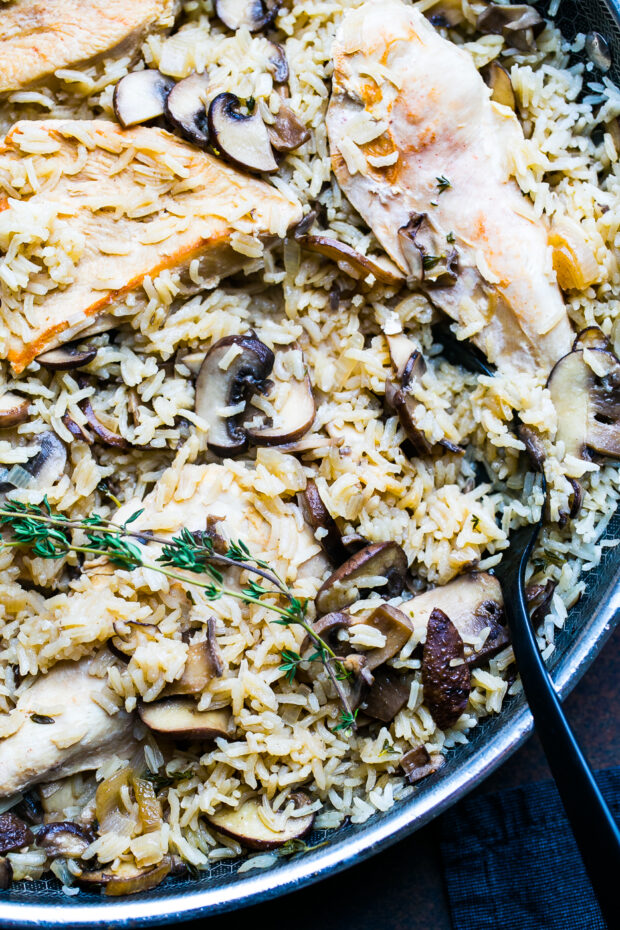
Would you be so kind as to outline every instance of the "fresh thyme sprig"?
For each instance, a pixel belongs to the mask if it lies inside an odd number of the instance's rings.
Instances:
[[[136,510],[121,525],[96,513],[75,522],[52,511],[46,496],[40,506],[13,500],[6,501],[0,509],[0,525],[11,529],[11,541],[2,543],[0,550],[15,547],[27,548],[33,555],[47,559],[60,559],[72,553],[96,557],[107,557],[113,565],[129,571],[139,568],[149,569],[172,579],[200,588],[208,601],[215,601],[226,595],[246,603],[262,606],[277,614],[276,624],[301,626],[317,649],[307,661],[321,660],[343,706],[343,718],[349,721],[346,728],[355,728],[355,717],[342,682],[348,675],[331,647],[316,633],[306,617],[307,603],[295,597],[277,573],[264,561],[253,556],[244,541],[231,542],[225,554],[215,553],[212,540],[207,532],[191,532],[185,528],[171,539],[161,538],[147,531],[135,531],[129,527],[144,511]],[[234,567],[269,582],[271,589],[252,577],[240,590],[225,585],[222,567]],[[296,652],[283,650],[281,667],[291,683],[303,658]],[[138,542],[145,546],[153,542],[161,545],[161,553],[154,562],[145,560]],[[286,606],[263,600],[268,595],[285,597]],[[73,539],[74,531],[85,534],[84,544]]]

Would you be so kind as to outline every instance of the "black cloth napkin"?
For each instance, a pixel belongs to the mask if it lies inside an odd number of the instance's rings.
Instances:
[[[441,851],[454,930],[606,930],[606,926],[590,886],[554,783],[549,781],[488,795],[467,798],[443,816],[441,826]],[[596,779],[615,817],[620,821],[620,767],[597,772]],[[619,899],[618,924],[620,928],[620,876],[618,876]]]

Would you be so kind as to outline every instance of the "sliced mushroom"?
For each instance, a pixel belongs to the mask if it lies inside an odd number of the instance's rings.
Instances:
[[[301,235],[296,237],[300,245],[306,249],[329,258],[336,262],[342,271],[352,277],[366,279],[370,274],[380,283],[391,285],[400,285],[404,279],[396,267],[386,259],[381,263],[358,252],[350,246],[338,240],[322,235]]]
[[[386,584],[380,587],[381,592],[390,597],[399,596],[405,585],[408,567],[407,558],[402,548],[396,542],[384,542],[369,545],[352,556],[327,579],[317,593],[315,600],[316,609],[319,615],[340,610],[361,598],[358,586],[362,588],[375,587],[377,582],[373,580],[379,577],[386,579]]]
[[[566,453],[586,460],[590,458],[590,450],[616,458],[620,457],[620,362],[611,352],[596,348],[573,351],[560,359],[552,370],[547,385],[558,416],[557,440],[564,443]]]
[[[27,824],[11,811],[0,814],[0,854],[2,854],[23,848],[33,842],[34,836]]]
[[[435,230],[432,219],[425,213],[412,213],[409,222],[398,229],[398,241],[407,263],[411,280],[444,287],[456,284],[458,273],[458,252],[455,247],[447,248],[447,241],[444,234]]]
[[[365,653],[368,668],[372,671],[397,655],[410,638],[413,632],[413,626],[409,618],[401,610],[388,604],[382,604],[364,621],[365,625],[371,626],[380,631],[385,637],[385,645],[371,650]]]
[[[278,413],[279,424],[267,427],[245,427],[245,431],[253,445],[267,446],[280,445],[296,441],[302,437],[311,428],[315,418],[316,410],[312,385],[307,374],[303,380],[291,380],[287,382],[282,382],[281,390],[287,390],[286,399]]]
[[[435,772],[445,764],[445,757],[440,753],[434,753],[430,754],[423,745],[410,750],[401,757],[400,764],[407,780],[410,784],[414,784]]]
[[[339,632],[350,627],[353,623],[351,616],[344,612],[334,611],[318,618],[312,625],[313,632],[322,639],[332,650],[338,656],[345,656],[350,647],[347,642],[339,641],[338,636]],[[301,644],[300,654],[303,655],[315,644],[308,634]]]
[[[277,114],[274,118],[274,123],[268,127],[268,135],[272,146],[277,152],[287,153],[297,149],[311,138],[311,133],[290,108],[281,103]]]
[[[274,353],[252,333],[242,336],[227,336],[215,343],[207,353],[200,369],[196,383],[195,411],[208,423],[208,446],[213,453],[222,457],[240,454],[249,446],[247,434],[237,423],[240,412],[230,413],[230,409],[240,406],[252,392],[264,389],[264,383],[271,371],[274,363]],[[232,347],[238,347],[240,351],[226,365],[225,361]]]
[[[364,713],[371,718],[380,720],[386,723],[391,722],[399,711],[405,706],[409,697],[411,686],[411,679],[387,666],[377,669],[374,675],[374,682],[368,693],[363,706]]]
[[[207,96],[209,84],[209,78],[206,72],[201,74],[194,72],[176,84],[170,92],[165,102],[165,116],[184,138],[204,149],[209,143],[209,137],[207,117]]]
[[[112,652],[120,658],[125,659],[132,656],[138,646],[146,639],[155,639],[159,633],[159,629],[156,625],[137,621],[114,621],[113,626],[116,635],[109,640],[108,644]]]
[[[578,351],[584,349],[599,349],[607,351],[611,351],[611,345],[609,340],[598,326],[589,326],[577,334],[573,346],[573,351]]]
[[[232,722],[230,712],[226,709],[201,711],[197,710],[196,704],[191,698],[173,697],[148,703],[140,702],[138,706],[138,713],[143,723],[151,730],[180,738],[203,740],[210,740],[219,737],[230,737],[232,730]]]
[[[283,47],[279,43],[269,42],[270,49],[269,62],[269,70],[273,77],[275,84],[282,84],[288,81],[289,75],[289,67],[287,58]]]
[[[341,565],[350,556],[343,544],[341,534],[335,521],[330,514],[320,495],[315,481],[311,479],[307,483],[305,490],[299,493],[298,500],[304,519],[313,531],[322,530],[323,534],[318,541],[325,553],[333,564],[337,566]]]
[[[241,109],[241,100],[233,93],[221,93],[214,98],[210,105],[208,113],[208,125],[211,142],[220,154],[239,167],[256,172],[275,172],[278,167],[271,145],[267,128],[256,108],[253,113],[242,114]]]
[[[40,799],[35,792],[29,791],[23,797],[20,802],[12,808],[14,814],[15,814],[27,823],[31,825],[38,825],[43,823],[44,814]]]
[[[0,428],[6,428],[15,426],[27,420],[30,406],[30,400],[10,391],[6,391],[0,398]]]
[[[38,832],[36,836],[36,845],[42,847],[51,856],[61,856],[67,858],[80,858],[87,848],[93,841],[94,837],[86,830],[78,824],[68,821],[56,822],[44,825]]]
[[[525,4],[513,5],[502,5],[492,2],[479,15],[476,22],[477,29],[484,34],[493,34],[502,35],[508,45],[522,51],[526,52],[535,50],[536,46],[535,40],[545,28],[545,21],[533,7]]]
[[[496,102],[516,111],[516,100],[510,76],[505,68],[500,65],[498,61],[493,61],[481,71],[485,81],[491,90],[491,99]]]
[[[304,815],[290,816],[281,824],[280,829],[275,829],[268,825],[264,816],[262,803],[260,797],[250,797],[234,809],[221,808],[213,814],[206,815],[207,822],[219,832],[236,840],[247,848],[255,850],[268,850],[277,848],[285,843],[295,839],[301,839],[311,831],[314,820],[314,812]],[[310,804],[310,798],[305,792],[299,791],[289,796],[298,812]]]
[[[80,884],[103,886],[104,893],[108,896],[120,896],[142,892],[153,889],[163,881],[169,873],[172,867],[170,857],[165,856],[160,863],[154,866],[140,867],[130,862],[122,862],[114,872],[111,868],[80,872],[75,876]]]
[[[109,429],[100,421],[92,406],[91,397],[86,397],[79,402],[79,406],[86,417],[89,425],[93,432],[103,444],[120,449],[130,449],[130,443],[122,436]],[[89,380],[80,376],[78,380],[81,387],[87,386],[91,383]]]
[[[417,348],[407,335],[403,333],[399,333],[386,336],[392,364],[399,380],[402,379],[413,355],[417,355],[423,362],[423,359]]]
[[[557,586],[557,582],[549,578],[544,585],[537,584],[529,585],[526,589],[526,598],[528,605],[532,612],[530,616],[532,624],[535,629],[542,623],[548,614],[555,590]]]
[[[500,583],[495,576],[483,572],[466,574],[445,585],[416,596],[403,607],[411,615],[415,629],[426,627],[433,608],[439,608],[449,616],[465,644],[465,658],[468,665],[473,666],[483,663],[509,644],[508,630],[503,624],[503,601]]]
[[[206,640],[189,646],[184,670],[180,678],[168,685],[165,690],[165,696],[198,694],[202,692],[210,680],[216,677],[221,677],[223,670],[223,665],[220,652],[213,635],[210,641]],[[213,617],[209,621],[214,625]]]
[[[517,434],[519,438],[525,445],[527,454],[534,469],[539,472],[542,472],[546,456],[545,450],[540,436],[532,429],[519,421],[517,428]]]
[[[0,493],[17,487],[37,489],[47,489],[57,481],[63,474],[67,460],[66,447],[53,431],[45,431],[37,435],[38,452],[23,465],[15,465],[9,470],[0,474]]]
[[[422,676],[424,699],[435,722],[442,729],[448,729],[454,725],[466,708],[471,688],[470,670],[465,660],[463,641],[452,621],[442,610],[435,608],[430,615],[427,631],[427,636],[423,651],[422,668]]]
[[[46,368],[53,371],[65,371],[77,369],[83,367],[91,362],[96,357],[98,349],[94,347],[87,346],[83,348],[79,348],[75,345],[67,344],[62,346],[48,351],[38,356],[36,361]]]
[[[113,97],[113,105],[115,116],[124,128],[128,128],[140,124],[148,122],[163,115],[166,99],[174,85],[174,81],[153,68],[139,71],[131,72],[123,77],[115,86]]]
[[[11,885],[13,878],[13,870],[10,861],[4,857],[0,857],[0,890],[7,890]]]
[[[219,19],[230,29],[235,31],[244,25],[250,32],[256,32],[262,30],[273,22],[282,4],[283,0],[246,0],[215,0],[214,5],[215,12]]]
[[[413,446],[414,452],[418,455],[429,455],[432,451],[433,447],[422,431],[417,426],[415,420],[415,409],[417,402],[413,396],[397,386],[393,381],[387,379],[385,385],[385,402],[388,409],[395,412],[406,436]]]

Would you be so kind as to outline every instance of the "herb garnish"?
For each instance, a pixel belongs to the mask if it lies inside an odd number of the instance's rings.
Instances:
[[[446,238],[447,242],[451,244],[455,242],[455,235],[452,231],[447,234]]]
[[[480,523],[480,519],[478,515],[474,514],[473,514],[471,518],[472,525],[474,530],[478,529]]]
[[[36,713],[33,713],[29,715],[33,723],[45,725],[55,724],[55,720],[52,716],[44,715]]]
[[[451,187],[451,182],[444,176],[436,176],[437,186],[440,194],[441,194]]]
[[[297,625],[303,628],[318,650],[309,660],[321,660],[343,707],[343,721],[337,729],[355,729],[355,716],[341,681],[349,676],[331,648],[315,631],[306,618],[307,602],[296,598],[275,571],[264,561],[253,556],[244,541],[231,542],[225,555],[214,552],[212,540],[207,532],[191,532],[185,528],[170,540],[143,532],[135,532],[128,528],[143,513],[143,509],[137,510],[121,525],[96,513],[75,522],[52,510],[46,496],[40,506],[13,500],[6,501],[0,509],[0,524],[12,530],[11,541],[0,544],[0,550],[17,547],[28,548],[33,555],[46,559],[60,559],[70,554],[82,554],[93,557],[107,557],[113,565],[128,571],[145,568],[200,589],[207,601],[215,601],[226,595],[247,603],[262,606],[279,615],[274,622],[285,626]],[[269,589],[254,577],[241,589],[226,587],[220,568],[233,567],[270,582]],[[302,658],[295,652],[284,650],[282,667],[291,682]],[[155,561],[145,561],[140,545],[130,540],[137,540],[146,547],[149,543],[161,544],[162,551]],[[286,606],[262,599],[266,596],[285,598]],[[86,535],[82,545],[72,537],[75,530]],[[196,577],[206,575],[207,579]]]
[[[438,264],[441,259],[441,256],[427,255],[423,255],[423,270],[429,270],[433,268]]]
[[[193,770],[179,771],[175,771],[169,775],[146,770],[141,776],[142,780],[150,782],[153,786],[156,792],[175,785],[180,782],[191,778],[194,774]]]

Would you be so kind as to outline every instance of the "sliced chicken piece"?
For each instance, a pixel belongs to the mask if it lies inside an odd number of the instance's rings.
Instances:
[[[20,696],[15,714],[24,720],[16,731],[0,741],[0,797],[6,797],[37,783],[61,778],[82,771],[95,769],[113,754],[129,757],[135,745],[132,733],[132,716],[121,710],[111,716],[96,701],[107,686],[107,678],[93,677],[90,673],[93,658],[85,658],[77,662],[62,662],[34,681],[33,685]]]
[[[470,336],[494,364],[504,369],[548,374],[555,361],[570,351],[573,335],[551,263],[547,227],[513,179],[513,159],[524,145],[523,133],[514,112],[493,101],[468,52],[441,37],[419,11],[397,0],[366,3],[345,15],[333,47],[334,73],[327,123],[334,172],[344,192],[404,274],[418,280],[436,305],[460,323],[460,336]]]
[[[9,132],[0,151],[0,182],[21,195],[0,200],[0,244],[22,229],[28,242],[30,229],[42,241],[34,245],[34,260],[39,256],[35,287],[2,277],[2,314],[8,333],[0,342],[0,356],[9,358],[17,372],[46,349],[67,341],[91,324],[93,317],[124,303],[138,311],[148,302],[143,284],[167,269],[178,273],[181,295],[203,289],[205,278],[226,276],[249,264],[260,251],[260,242],[269,245],[302,217],[301,205],[264,182],[250,177],[163,130],[142,127],[125,131],[111,121],[19,121]],[[34,192],[28,179],[31,171],[47,182],[43,191]],[[59,259],[40,257],[48,244]],[[33,245],[23,246],[32,260]]]
[[[181,5],[180,0],[15,0],[3,4],[0,16],[0,93],[26,87],[53,74],[56,70],[90,62],[98,56],[113,52],[119,55],[130,55],[136,50],[148,32],[170,28]]]

